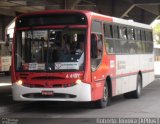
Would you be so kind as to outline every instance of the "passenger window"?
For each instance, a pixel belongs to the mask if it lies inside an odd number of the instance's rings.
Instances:
[[[147,30],[148,31],[145,31],[146,38],[145,45],[145,49],[146,51],[144,52],[148,53],[152,53],[153,51],[153,45],[152,41],[153,43],[152,38],[152,33],[151,32]]]
[[[124,54],[124,53],[129,53],[129,44],[127,39],[129,39],[127,38],[127,28],[126,27],[120,26],[120,28],[119,28],[120,40],[119,41],[117,41],[118,44],[116,45],[118,49],[118,47],[121,47],[119,48],[119,51],[118,51],[119,53],[123,53]],[[119,42],[119,43],[118,42]]]
[[[143,51],[141,52],[145,53],[146,52],[145,43],[145,39],[146,41],[145,36],[145,31],[143,30],[141,30],[141,39],[142,43],[141,41],[142,45],[142,49]]]
[[[110,24],[104,24],[104,34],[105,38],[113,38],[113,32],[112,25]]]
[[[131,40],[135,40],[135,32],[134,28],[128,28],[128,39]]]
[[[129,27],[127,31],[128,35],[128,39],[129,45],[128,43],[129,52],[130,54],[134,54],[137,53],[137,45],[135,39],[135,31],[133,27]]]
[[[120,32],[120,38],[123,39],[127,39],[127,28],[125,27],[120,27],[119,34]]]
[[[113,34],[113,28],[111,24],[104,24],[104,37],[106,49],[107,53],[115,53],[114,45]]]
[[[113,25],[113,38],[119,38],[119,27],[117,25]]]

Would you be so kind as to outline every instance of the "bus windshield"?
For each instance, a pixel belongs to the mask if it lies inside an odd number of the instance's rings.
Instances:
[[[73,70],[83,70],[84,68],[84,51],[85,45],[84,47],[86,34],[86,29],[80,28],[63,28],[61,29],[47,29],[25,30],[21,30],[17,31],[16,40],[16,48],[17,48],[15,52],[16,60],[16,70],[19,71],[61,71],[68,70],[66,71]]]

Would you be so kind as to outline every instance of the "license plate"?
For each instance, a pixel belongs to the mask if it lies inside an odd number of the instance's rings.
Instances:
[[[45,96],[53,96],[54,94],[54,92],[52,91],[42,91],[41,94]]]

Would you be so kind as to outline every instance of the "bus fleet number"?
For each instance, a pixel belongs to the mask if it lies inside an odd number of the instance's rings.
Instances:
[[[67,73],[66,78],[79,78],[80,76],[80,74],[68,74]]]

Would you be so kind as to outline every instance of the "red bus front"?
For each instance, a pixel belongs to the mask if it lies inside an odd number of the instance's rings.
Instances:
[[[23,15],[17,18],[16,23],[15,35],[14,42],[14,49],[12,63],[12,80],[13,86],[12,84],[13,99],[17,101],[91,101],[91,85],[87,82],[90,82],[90,68],[85,68],[91,65],[90,64],[89,49],[87,41],[88,27],[88,23],[86,15],[81,13],[75,12],[65,12],[59,11],[55,12],[49,11],[48,12],[28,14]]]

